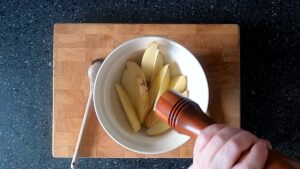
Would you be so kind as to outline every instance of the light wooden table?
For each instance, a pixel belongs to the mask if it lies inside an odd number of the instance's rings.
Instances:
[[[56,24],[54,28],[53,61],[53,131],[52,152],[54,157],[72,157],[78,135],[88,94],[88,83],[87,70],[91,61],[97,58],[105,58],[111,50],[123,42],[136,37],[146,35],[156,35],[166,37],[174,40],[180,43],[190,50],[197,58],[202,65],[208,79],[210,92],[209,111],[213,119],[218,122],[224,122],[236,127],[240,127],[240,39],[239,26],[232,24],[217,24],[213,25],[201,24]],[[101,127],[97,120],[95,113],[92,113],[83,142],[81,156],[87,157],[112,158],[116,157],[123,158],[139,157],[180,158],[192,157],[192,153],[194,140],[190,140],[184,145],[170,152],[157,155],[144,155],[135,153],[125,149],[114,142],[108,137]]]

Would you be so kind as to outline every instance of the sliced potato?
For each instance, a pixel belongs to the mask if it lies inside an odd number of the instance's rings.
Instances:
[[[151,128],[153,126],[160,120],[159,118],[155,113],[155,111],[150,111],[150,113],[148,113],[147,117],[146,115],[145,123],[144,123],[147,128]]]
[[[159,53],[156,60],[152,74],[151,81],[150,82],[154,79],[163,66],[163,56],[159,51]]]
[[[189,97],[189,92],[186,88],[186,90],[182,92],[182,95],[186,97]]]
[[[181,72],[177,63],[176,62],[172,62],[170,65],[170,76],[172,77],[176,76],[181,75]]]
[[[182,92],[186,89],[187,84],[187,80],[186,76],[180,75],[176,76],[175,76],[171,78],[169,88],[170,89],[174,90],[181,93]]]
[[[170,128],[169,125],[164,122],[160,120],[161,121],[158,121],[155,125],[148,129],[146,131],[147,134],[152,136],[161,134],[162,133],[166,131]]]
[[[123,73],[121,81],[121,83],[123,87],[128,94],[138,114],[141,123],[142,122],[143,122],[149,110],[149,93],[145,76],[141,68],[134,62],[127,62],[127,66]]]
[[[152,78],[153,71],[156,63],[156,61],[158,57],[159,49],[158,51],[158,46],[157,42],[152,42],[146,49],[143,55],[141,64],[142,70],[143,70],[147,81],[150,82]]]
[[[141,128],[141,122],[140,124],[139,119],[137,113],[134,108],[127,93],[125,91],[119,84],[115,84],[115,87],[120,100],[123,108],[127,117],[128,120],[134,132],[136,132],[140,130]]]
[[[165,65],[158,73],[156,77],[153,80],[150,85],[149,93],[150,101],[150,107],[153,106],[157,99],[159,97],[166,91],[168,90],[170,80],[170,76],[169,65]]]

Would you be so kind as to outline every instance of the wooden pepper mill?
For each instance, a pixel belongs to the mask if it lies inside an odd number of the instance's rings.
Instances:
[[[210,125],[214,123],[211,118],[206,115],[196,103],[189,99],[183,97],[179,94],[175,92],[171,91],[166,91],[159,99],[155,107],[155,111],[158,116],[164,121],[168,123],[170,127],[174,129],[179,133],[191,136],[192,137],[197,137],[201,130]],[[300,162],[295,159],[291,159],[277,151],[273,150],[269,150],[267,161],[263,169],[300,169]]]

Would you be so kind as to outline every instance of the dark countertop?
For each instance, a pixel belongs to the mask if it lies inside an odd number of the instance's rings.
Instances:
[[[54,23],[69,22],[149,23],[240,23],[241,37],[241,119],[242,127],[270,140],[275,148],[291,156],[300,159],[300,61],[299,57],[300,51],[300,1],[295,0],[285,1],[280,0],[264,1],[235,1],[231,0],[223,1],[197,1],[173,2],[137,0],[120,2],[116,1],[95,2],[87,1],[27,1],[22,2],[14,0],[8,1],[1,0],[0,5],[0,144],[0,168],[67,168],[70,164],[70,159],[54,159],[51,154],[52,96],[52,41]],[[80,168],[187,168],[191,163],[192,159],[84,159],[80,161]]]

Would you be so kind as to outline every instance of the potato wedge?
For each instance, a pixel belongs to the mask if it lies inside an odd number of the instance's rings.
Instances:
[[[147,117],[146,115],[145,123],[144,123],[147,128],[151,128],[153,126],[160,120],[159,118],[155,113],[155,111],[150,111],[150,113],[148,113]]]
[[[152,74],[154,73],[154,69],[156,62],[159,53],[158,46],[157,42],[152,42],[146,49],[143,55],[141,65],[143,71],[145,75],[147,81],[150,82],[152,78]]]
[[[172,62],[171,64],[170,62],[170,76],[172,77],[176,76],[181,75],[181,72],[177,63],[176,62]]]
[[[150,82],[154,79],[163,66],[163,56],[159,51],[159,53],[156,60],[152,74],[151,81]]]
[[[157,75],[153,80],[150,85],[149,93],[150,101],[150,107],[152,107],[156,101],[158,97],[160,97],[164,92],[168,90],[170,80],[170,76],[169,65],[165,65],[158,73]]]
[[[138,132],[141,128],[141,124],[138,117],[137,113],[134,108],[128,95],[124,89],[123,89],[121,85],[117,84],[115,84],[115,88],[119,97],[120,100],[123,108],[124,110],[128,120],[134,132]]]
[[[180,75],[176,76],[175,76],[171,78],[169,88],[170,89],[174,90],[181,93],[186,89],[187,84],[187,80],[186,76]]]
[[[149,111],[149,93],[145,76],[141,68],[134,62],[127,62],[127,64],[126,68],[123,72],[123,73],[121,81],[122,86],[128,94],[138,114],[141,123],[142,122],[143,122],[146,116]]]
[[[169,125],[164,122],[160,120],[161,121],[158,121],[155,125],[148,129],[146,131],[147,134],[152,136],[161,134],[162,133],[166,131],[170,128]]]
[[[189,92],[186,88],[186,90],[182,92],[182,95],[186,97],[189,97]]]

